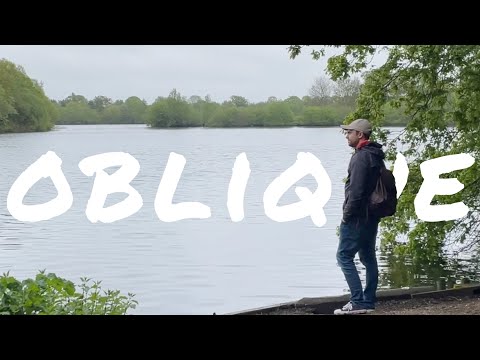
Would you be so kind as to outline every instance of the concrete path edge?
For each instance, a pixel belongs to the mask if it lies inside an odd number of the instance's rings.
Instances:
[[[272,313],[284,309],[289,309],[306,308],[310,309],[317,314],[332,314],[335,309],[344,305],[349,299],[349,294],[346,294],[338,296],[318,297],[307,297],[294,301],[276,304],[268,306],[227,313],[226,315],[259,315]],[[377,291],[377,295],[378,301],[397,300],[416,298],[439,298],[447,296],[467,296],[480,294],[480,285],[477,284],[473,285],[466,285],[456,288],[444,290],[436,290],[434,286],[411,287],[407,288],[389,289],[381,290]]]

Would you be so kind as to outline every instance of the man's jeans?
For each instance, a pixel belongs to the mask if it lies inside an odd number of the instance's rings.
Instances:
[[[374,308],[376,300],[376,292],[378,284],[378,268],[375,249],[378,226],[378,219],[369,219],[367,222],[355,219],[347,223],[342,222],[340,226],[340,240],[337,252],[337,261],[343,272],[351,293],[351,301],[355,304],[365,308]],[[359,253],[359,259],[366,269],[366,286],[363,292],[362,285],[358,272],[354,263],[354,258],[357,252]]]

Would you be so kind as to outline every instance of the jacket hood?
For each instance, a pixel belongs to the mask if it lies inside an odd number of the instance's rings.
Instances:
[[[383,146],[380,144],[376,142],[370,142],[361,149],[367,151],[371,154],[381,159],[382,161],[385,157],[385,154],[383,150],[382,149]]]

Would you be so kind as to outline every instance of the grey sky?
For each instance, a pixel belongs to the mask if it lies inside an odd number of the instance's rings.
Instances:
[[[254,103],[267,100],[270,95],[282,99],[295,95],[301,97],[307,94],[315,78],[324,75],[325,60],[314,61],[307,51],[296,59],[290,60],[286,45],[223,46],[184,45],[132,46],[119,46],[105,45],[81,46],[77,45],[61,46],[57,45],[47,46],[10,46],[2,45],[0,49],[0,58],[4,58],[24,68],[28,76],[42,82],[47,96],[57,100],[63,99],[73,93],[83,95],[89,100],[101,94],[114,100],[137,96],[151,103],[159,96],[166,96],[174,87],[184,96],[198,95],[203,97],[209,94],[214,101],[221,102],[233,95],[239,95]]]

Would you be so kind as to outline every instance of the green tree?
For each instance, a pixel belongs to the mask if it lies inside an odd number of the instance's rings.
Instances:
[[[132,123],[132,122],[128,113],[125,104],[112,104],[104,109],[101,113],[96,113],[99,117],[101,123],[108,124],[123,124]]]
[[[329,106],[321,106],[323,107],[315,106],[307,106],[303,114],[301,125],[308,126],[331,126],[338,124],[338,120],[341,115]]]
[[[0,59],[0,132],[21,131],[45,131],[49,130],[54,126],[57,114],[55,105],[46,96],[40,83],[35,80],[28,77],[23,68],[5,59]]]
[[[230,100],[233,105],[237,107],[245,107],[249,104],[247,99],[241,96],[238,96],[234,95],[230,97]]]
[[[436,259],[445,249],[445,245],[452,243],[463,245],[463,249],[472,249],[480,244],[480,195],[478,191],[480,180],[479,162],[480,154],[480,63],[480,45],[401,45],[380,47],[367,45],[348,45],[343,48],[343,52],[328,59],[328,71],[333,81],[345,79],[364,70],[377,52],[385,52],[386,58],[384,63],[369,70],[364,77],[364,82],[357,100],[356,109],[345,118],[345,124],[359,117],[371,119],[377,131],[376,140],[386,142],[388,132],[383,128],[386,108],[401,108],[408,121],[404,130],[395,141],[389,142],[387,159],[394,161],[397,150],[407,157],[410,172],[407,184],[400,198],[396,216],[382,221],[383,248],[393,248],[399,254],[410,254],[414,260],[428,263],[429,259]],[[447,174],[442,177],[456,177],[465,185],[464,189],[453,195],[445,196],[438,195],[433,198],[432,205],[447,204],[462,201],[470,210],[466,216],[456,220],[437,222],[422,222],[415,214],[414,201],[423,180],[420,170],[420,163],[446,155],[468,153],[477,160],[473,166]],[[301,53],[303,46],[294,45],[289,48],[290,57],[294,58]],[[317,59],[324,55],[324,48],[312,51],[313,57]],[[408,240],[404,246],[397,241],[404,235]]]
[[[84,104],[89,104],[87,98],[82,95],[78,95],[74,93],[72,93],[72,94],[63,100],[60,101],[60,105],[63,106],[65,106],[72,102],[74,102]]]
[[[0,126],[4,128],[7,126],[9,119],[10,116],[16,114],[16,109],[15,109],[13,100],[8,94],[1,84],[0,85]]]
[[[284,102],[289,106],[290,110],[295,114],[293,115],[299,115],[302,113],[303,113],[304,108],[304,104],[302,100],[299,97],[295,96],[291,96],[284,100]]]
[[[146,121],[150,126],[163,128],[166,127],[175,127],[198,126],[200,121],[195,115],[192,108],[176,89],[173,89],[170,93],[168,98],[161,98],[149,107],[146,116]]]
[[[193,110],[195,115],[196,121],[200,126],[206,126],[211,119],[213,115],[220,106],[219,104],[212,102],[209,96],[207,95],[204,100],[195,98],[191,96],[189,101],[192,105]]]
[[[302,100],[305,106],[309,106],[318,105],[317,103],[317,99],[313,98],[310,96],[304,96],[303,95]]]
[[[125,100],[125,104],[124,105],[126,109],[127,116],[129,119],[129,123],[134,123],[136,124],[141,123],[145,123],[145,115],[147,108],[146,102],[135,96],[132,96]]]
[[[265,123],[268,116],[268,110],[267,106],[264,106],[264,104],[256,104],[258,105],[253,105],[249,106],[246,110],[248,112],[249,124],[250,126],[261,127],[265,126]]]
[[[93,109],[99,112],[101,112],[107,107],[113,103],[112,99],[105,96],[97,96],[93,99],[94,100],[88,101],[88,105]]]
[[[266,118],[264,122],[264,126],[293,126],[293,113],[287,103],[281,102],[269,102],[267,106]]]
[[[73,124],[77,125],[82,124],[94,124],[99,122],[99,114],[88,106],[87,102],[70,101],[64,106],[59,108],[59,117],[57,123],[60,124]]]
[[[217,109],[210,119],[207,121],[206,126],[211,127],[244,127],[249,126],[249,115],[254,115],[247,111],[248,108],[243,109],[232,106],[225,105]]]
[[[189,97],[188,102],[191,104],[195,104],[203,100],[202,99],[200,96],[196,95],[193,95]]]

